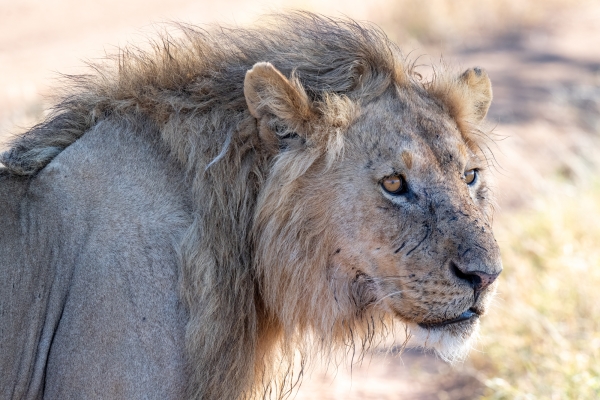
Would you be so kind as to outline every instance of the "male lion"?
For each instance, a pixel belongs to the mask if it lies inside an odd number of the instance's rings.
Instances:
[[[490,227],[491,204],[481,124],[493,96],[487,74],[476,67],[456,76],[440,73],[430,82],[422,82],[396,48],[378,29],[347,20],[336,20],[302,12],[274,17],[261,28],[200,30],[182,25],[183,39],[166,38],[151,52],[125,50],[116,58],[117,68],[95,66],[95,75],[73,77],[70,88],[46,120],[18,138],[0,160],[0,266],[0,392],[2,398],[53,399],[229,399],[286,395],[290,382],[289,367],[297,351],[304,355],[350,346],[361,351],[395,322],[405,323],[418,345],[436,350],[444,359],[462,358],[495,289],[492,284],[502,269],[499,252]]]

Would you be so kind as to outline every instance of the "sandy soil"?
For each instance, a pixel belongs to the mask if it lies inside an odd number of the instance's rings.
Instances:
[[[410,44],[408,50],[427,55],[423,61],[439,59],[441,54],[448,63],[464,66],[478,65],[487,69],[494,84],[495,101],[490,111],[490,120],[500,141],[495,153],[499,165],[497,190],[501,210],[525,206],[540,193],[552,191],[548,178],[557,174],[573,181],[584,180],[597,171],[600,160],[600,52],[591,50],[600,48],[600,31],[596,26],[600,18],[600,6],[590,2],[585,6],[563,13],[541,26],[472,41],[464,40],[444,48]],[[300,7],[327,13],[343,13],[351,17],[376,20],[384,15],[389,1],[381,0],[369,3],[355,0],[346,1],[342,4],[317,2],[279,1],[257,4],[234,0],[224,0],[219,2],[139,0],[118,1],[56,0],[41,2],[34,0],[0,1],[0,141],[32,124],[42,116],[47,105],[44,98],[52,93],[58,72],[71,74],[85,71],[82,60],[92,60],[129,43],[142,43],[154,30],[152,23],[173,20],[200,24],[215,21],[244,24],[252,21],[262,12],[275,9]],[[432,357],[411,351],[396,358],[376,351],[360,366],[354,367],[352,373],[343,367],[328,373],[318,369],[305,379],[296,399],[469,399],[477,397],[483,386],[482,378],[466,364],[453,369]]]

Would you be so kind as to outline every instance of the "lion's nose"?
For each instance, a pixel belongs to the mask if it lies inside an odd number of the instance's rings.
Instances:
[[[491,274],[481,271],[468,271],[460,268],[453,260],[450,264],[450,268],[453,274],[458,278],[463,281],[467,282],[474,290],[477,293],[483,290],[494,282],[501,272]]]

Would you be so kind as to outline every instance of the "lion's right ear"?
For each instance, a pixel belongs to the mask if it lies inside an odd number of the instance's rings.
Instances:
[[[258,62],[246,74],[244,84],[244,94],[251,115],[260,120],[269,115],[277,118],[290,129],[297,132],[306,134],[310,124],[316,117],[310,100],[301,84],[296,78],[288,79],[271,64],[266,62]]]

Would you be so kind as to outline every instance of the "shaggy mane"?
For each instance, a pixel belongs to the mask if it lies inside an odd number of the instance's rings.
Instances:
[[[259,27],[249,29],[218,27],[208,30],[178,23],[179,35],[162,34],[148,52],[135,48],[125,48],[103,65],[92,65],[94,74],[67,77],[69,83],[47,119],[16,139],[9,150],[0,156],[0,161],[12,175],[34,175],[102,119],[129,120],[131,124],[152,123],[186,172],[195,200],[195,220],[181,244],[181,297],[190,315],[186,333],[189,381],[186,398],[219,399],[249,398],[255,396],[284,396],[295,383],[290,371],[296,349],[307,355],[312,345],[326,353],[337,347],[362,350],[368,347],[377,332],[385,330],[385,316],[377,314],[357,315],[354,320],[342,320],[327,328],[326,315],[311,315],[299,308],[283,311],[292,318],[283,325],[271,315],[273,304],[265,304],[262,281],[270,277],[256,271],[256,242],[266,238],[256,237],[255,218],[268,218],[271,211],[259,208],[257,199],[274,163],[272,154],[262,151],[255,118],[250,115],[244,94],[244,75],[258,62],[269,62],[284,75],[298,80],[311,101],[321,104],[325,110],[335,96],[344,96],[359,107],[381,94],[391,85],[407,86],[440,100],[456,118],[470,118],[472,112],[462,109],[463,94],[449,95],[456,82],[449,78],[426,84],[419,81],[397,47],[377,28],[350,20],[328,18],[308,13],[295,13],[268,17]],[[317,252],[304,259],[323,263],[323,254]],[[456,122],[465,136],[474,124]],[[292,193],[295,176],[283,182]],[[302,342],[309,332],[314,333],[314,343]],[[317,320],[321,330],[316,332],[310,318]],[[323,146],[321,155],[333,150]],[[319,159],[314,153],[310,162]]]
[[[364,102],[378,94],[393,81],[404,81],[412,74],[411,69],[404,61],[398,48],[377,28],[350,20],[334,19],[303,12],[282,15],[266,17],[257,28],[246,29],[217,26],[207,30],[184,24],[173,24],[180,34],[163,33],[152,43],[150,51],[128,46],[102,64],[89,64],[95,73],[88,75],[66,76],[66,85],[47,119],[16,139],[9,150],[0,159],[14,174],[32,175],[41,169],[59,153],[102,119],[116,115],[127,118],[143,115],[163,127],[175,118],[188,120],[209,115],[226,116],[210,127],[212,131],[225,137],[212,137],[222,145],[247,115],[243,87],[245,73],[257,62],[266,61],[274,65],[285,75],[295,74],[312,100],[322,100],[327,93],[345,94],[352,100]]]

